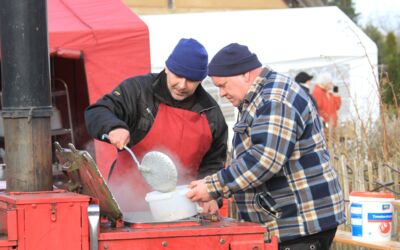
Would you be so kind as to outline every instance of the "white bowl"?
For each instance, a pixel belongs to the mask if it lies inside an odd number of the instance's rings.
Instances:
[[[151,192],[146,195],[145,199],[149,204],[151,212],[155,221],[163,222],[174,221],[190,217],[195,215],[198,213],[197,204],[193,202],[186,197],[186,194],[190,189],[185,185],[175,187],[177,188],[173,191],[164,193],[156,191]]]

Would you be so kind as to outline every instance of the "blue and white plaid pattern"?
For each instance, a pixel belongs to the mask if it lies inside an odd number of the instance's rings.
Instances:
[[[329,155],[323,135],[320,119],[314,106],[307,93],[296,83],[286,76],[277,73],[265,67],[262,72],[251,87],[244,101],[239,109],[239,118],[234,128],[233,148],[234,152],[232,163],[228,168],[206,178],[208,191],[214,198],[222,196],[229,197],[233,194],[242,220],[260,223],[268,227],[270,234],[278,237],[281,242],[307,235],[313,234],[333,228],[345,221],[343,196],[336,173],[329,161]]]

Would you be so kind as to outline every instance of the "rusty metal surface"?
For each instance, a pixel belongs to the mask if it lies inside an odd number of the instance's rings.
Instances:
[[[69,191],[78,192],[96,198],[99,202],[101,215],[107,216],[111,220],[115,221],[123,217],[120,208],[106,184],[105,180],[98,169],[96,163],[87,151],[79,150],[75,149],[74,145],[70,143],[68,148],[62,148],[59,143],[55,142],[56,151],[56,155],[63,169],[67,172],[70,179],[69,186]]]
[[[42,118],[32,118],[29,122],[29,118],[4,118],[5,146],[6,149],[5,162],[7,166],[6,171],[7,187],[7,191],[17,191],[19,192],[52,190],[52,158],[51,147],[50,124],[50,117],[44,117]]]
[[[52,177],[50,125],[51,110],[50,75],[49,67],[46,1],[42,0],[33,0],[28,2],[7,1],[1,3],[0,14],[0,35],[1,73],[2,87],[1,114],[4,119],[5,162],[7,166],[7,191],[39,191],[52,190]]]

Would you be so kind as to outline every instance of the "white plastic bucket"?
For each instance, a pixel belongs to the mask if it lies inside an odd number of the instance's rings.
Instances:
[[[176,186],[176,189],[173,191],[164,193],[156,191],[151,192],[146,195],[145,199],[149,204],[151,212],[155,221],[164,222],[170,221],[174,221],[190,217],[196,215],[198,212],[198,205],[190,200],[186,197],[186,193],[190,190],[187,185]]]
[[[390,241],[392,232],[392,225],[393,207],[391,202],[394,201],[394,194],[389,193],[369,192],[350,192],[350,210],[351,216],[352,238],[356,240],[371,241]]]

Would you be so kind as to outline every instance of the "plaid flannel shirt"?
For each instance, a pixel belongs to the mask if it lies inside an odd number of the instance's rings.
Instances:
[[[252,85],[244,100],[239,108],[239,118],[234,127],[233,150],[233,159],[229,167],[213,175],[206,178],[207,189],[210,195],[215,198],[222,196],[227,197],[233,195],[239,211],[240,219],[260,223],[268,228],[267,240],[273,235],[277,236],[280,242],[293,239],[331,229],[345,221],[343,196],[336,173],[329,161],[329,156],[323,134],[320,120],[315,107],[307,93],[296,83],[286,76],[277,73],[265,67],[262,72]]]

